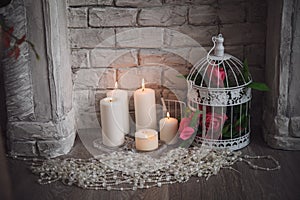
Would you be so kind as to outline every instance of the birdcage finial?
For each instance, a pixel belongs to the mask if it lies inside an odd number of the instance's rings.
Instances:
[[[224,45],[223,47],[224,37],[223,39],[222,34],[217,35],[219,36],[215,36],[214,35],[213,40],[215,46],[214,53],[215,56],[222,57],[224,56]]]

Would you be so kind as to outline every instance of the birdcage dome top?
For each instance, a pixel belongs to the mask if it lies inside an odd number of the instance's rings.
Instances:
[[[229,54],[224,53],[224,47],[223,45],[224,39],[220,33],[218,36],[211,37],[214,44],[213,48],[208,52],[207,56],[201,59],[192,68],[187,78],[188,86],[188,93],[189,107],[192,108],[197,109],[197,105],[218,106],[231,106],[241,104],[250,101],[251,97],[251,89],[247,86],[253,81],[247,67],[237,58]]]
[[[228,90],[232,89],[246,86],[252,82],[251,75],[245,69],[242,62],[237,58],[231,55],[224,52],[224,47],[223,45],[224,39],[220,33],[218,36],[211,37],[214,44],[213,48],[208,52],[207,56],[201,59],[194,65],[187,78],[190,86],[195,87],[213,89],[223,90],[224,89]],[[214,49],[214,53],[212,52]]]

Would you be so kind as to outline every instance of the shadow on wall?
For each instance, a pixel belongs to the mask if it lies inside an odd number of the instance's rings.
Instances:
[[[6,133],[6,125],[7,121],[6,104],[5,97],[4,80],[4,73],[1,61],[0,64],[0,129],[4,130],[1,132],[4,132],[0,134],[1,140],[3,137],[3,141],[6,141],[6,135],[3,133]],[[3,55],[2,38],[2,30],[0,26],[0,60],[2,60]],[[4,5],[2,1],[0,4],[0,8],[3,4]]]
[[[6,109],[4,83],[3,72],[3,68],[1,62],[0,63],[0,199],[12,199],[11,186],[11,182],[9,176],[7,165],[7,160],[5,154],[6,156],[5,146],[3,141],[6,141],[5,133],[6,127]],[[2,30],[0,26],[0,60],[2,60],[3,53],[2,40]],[[10,3],[10,0],[6,1],[6,0],[0,2],[0,7],[4,6]]]
[[[5,6],[9,4],[11,1],[12,0],[1,0],[0,4],[0,8]]]
[[[11,183],[7,166],[7,160],[5,156],[5,151],[3,143],[2,137],[0,137],[0,199],[5,199],[7,200],[12,199],[11,187]],[[2,135],[1,126],[0,128],[0,135]]]

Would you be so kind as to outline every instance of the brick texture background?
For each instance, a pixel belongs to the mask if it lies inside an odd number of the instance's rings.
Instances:
[[[98,101],[104,97],[107,89],[113,89],[116,80],[121,88],[128,90],[131,95],[135,89],[140,87],[141,79],[145,78],[146,83],[157,91],[158,102],[161,94],[168,98],[175,98],[172,93],[176,93],[178,98],[184,98],[186,93],[185,82],[176,77],[177,73],[187,74],[194,62],[205,55],[199,51],[199,47],[195,46],[195,41],[200,44],[208,51],[212,46],[211,37],[221,32],[225,38],[225,51],[243,60],[247,58],[250,65],[250,70],[255,81],[264,81],[265,46],[266,26],[266,11],[267,5],[265,0],[83,0],[68,0],[68,23],[72,56],[72,64],[74,88],[74,100],[78,108],[78,127],[97,127],[98,121],[92,117],[99,114],[99,108]],[[255,91],[252,103],[253,123],[258,125],[261,120],[261,93]],[[133,111],[132,97],[129,108]],[[174,35],[174,31],[181,33]]]

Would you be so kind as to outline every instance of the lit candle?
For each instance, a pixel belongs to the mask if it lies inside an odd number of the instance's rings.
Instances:
[[[122,106],[120,110],[118,110],[116,114],[121,115],[122,115],[122,120],[119,124],[124,134],[128,134],[130,132],[129,117],[129,109],[128,96],[128,92],[124,90],[118,89],[118,84],[116,81],[115,85],[115,89],[111,91],[107,92],[107,97],[112,97],[117,98],[120,102]]]
[[[158,134],[156,130],[150,129],[141,129],[135,133],[135,139],[136,149],[142,151],[150,151],[154,150],[158,148]]]
[[[145,129],[157,129],[156,114],[155,91],[154,90],[149,88],[145,88],[144,79],[142,81],[142,88],[135,91],[134,94],[135,115],[136,129],[136,130]]]
[[[164,141],[168,144],[174,143],[172,141],[175,137],[177,133],[178,127],[178,120],[174,118],[170,117],[170,115],[168,111],[167,113],[167,117],[164,118],[160,120],[159,124],[160,126],[160,140]]]
[[[102,136],[103,144],[110,147],[114,147],[122,145],[124,142],[124,134],[122,128],[120,127],[120,123],[122,120],[123,116],[118,114],[118,111],[122,108],[122,104],[116,98],[108,97],[103,99],[100,102],[101,116],[101,120]]]

